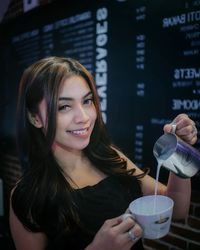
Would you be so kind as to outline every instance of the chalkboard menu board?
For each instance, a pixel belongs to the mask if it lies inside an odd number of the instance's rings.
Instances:
[[[174,1],[162,0],[153,1],[145,0],[106,0],[86,1],[74,0],[72,1],[57,1],[47,6],[35,9],[9,23],[1,24],[0,52],[1,82],[0,91],[1,115],[0,134],[1,140],[5,145],[6,139],[14,137],[16,97],[19,80],[23,70],[33,62],[41,58],[53,55],[77,58],[92,74],[95,78],[101,104],[101,108],[104,120],[114,142],[140,167],[149,167],[153,170],[157,167],[152,151],[155,141],[163,132],[162,128],[165,123],[170,122],[178,113],[187,113],[198,125],[200,114],[200,0],[178,0]],[[199,140],[196,146],[199,147]]]

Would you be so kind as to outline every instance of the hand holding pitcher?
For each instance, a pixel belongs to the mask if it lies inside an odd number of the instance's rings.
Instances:
[[[175,120],[170,124],[166,125],[164,128],[167,133],[161,136],[156,142],[153,149],[153,153],[157,160],[160,164],[180,177],[185,178],[189,178],[195,175],[199,171],[200,167],[200,152],[196,149],[190,145],[195,143],[197,139],[197,130],[194,122],[190,123],[190,119],[186,120],[182,119],[186,114],[182,114],[177,116]],[[180,136],[186,140],[184,142],[179,136]],[[184,123],[184,122],[188,122],[188,126]],[[190,134],[187,132],[191,130]],[[170,133],[168,132],[171,127]]]

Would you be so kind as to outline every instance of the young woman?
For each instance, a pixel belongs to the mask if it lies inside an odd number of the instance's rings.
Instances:
[[[143,249],[141,240],[142,230],[135,220],[128,218],[123,221],[122,217],[131,201],[141,196],[154,193],[154,179],[138,168],[119,150],[108,139],[102,119],[97,94],[92,76],[83,66],[73,59],[67,58],[50,57],[40,60],[25,70],[21,80],[19,91],[17,131],[19,152],[21,163],[25,171],[22,177],[12,191],[10,211],[10,224],[12,236],[17,250],[41,250],[48,249],[65,250],[69,249],[76,250],[80,249],[93,250],[114,250]],[[171,172],[167,187],[159,183],[158,193],[172,197],[175,203],[174,212],[174,217],[181,218],[187,214],[190,202],[190,179],[181,179]],[[184,113],[175,118],[177,126],[176,134],[192,145],[197,141],[194,122]],[[168,123],[164,128],[164,132],[169,132],[172,126]]]

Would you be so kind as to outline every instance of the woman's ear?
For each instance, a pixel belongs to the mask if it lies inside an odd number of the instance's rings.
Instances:
[[[43,126],[42,122],[39,116],[40,115],[34,114],[28,111],[27,113],[29,122],[34,126],[37,128],[42,128]]]

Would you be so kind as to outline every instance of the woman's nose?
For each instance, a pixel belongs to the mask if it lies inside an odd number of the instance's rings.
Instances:
[[[76,123],[80,123],[87,122],[89,119],[89,117],[86,111],[82,105],[80,105],[76,108],[75,115],[75,121]]]

